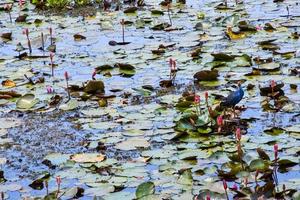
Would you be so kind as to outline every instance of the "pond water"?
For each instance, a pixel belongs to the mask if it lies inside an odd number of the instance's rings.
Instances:
[[[149,0],[134,13],[124,14],[130,5],[125,3],[119,11],[86,8],[77,13],[94,14],[85,17],[72,14],[68,11],[57,14],[47,11],[38,11],[29,3],[22,10],[16,4],[11,11],[12,23],[7,12],[2,9],[4,4],[0,4],[0,77],[2,84],[0,88],[0,189],[6,199],[45,198],[47,194],[46,181],[51,198],[112,199],[192,199],[199,194],[198,199],[206,199],[208,195],[213,199],[226,199],[226,193],[231,200],[235,198],[256,199],[260,197],[286,199],[299,198],[300,180],[299,168],[300,136],[300,77],[300,4],[295,0],[287,0],[283,2],[245,0],[236,5],[234,1],[228,1],[228,9],[219,1],[187,1],[185,5],[173,2],[170,8],[172,26],[164,27],[162,23],[170,23],[167,7],[159,5],[159,1]],[[219,110],[220,101],[235,89],[239,80],[245,93],[234,114]],[[194,80],[194,73],[205,70],[210,72],[214,69],[218,70],[218,77],[210,81]],[[104,82],[105,92],[86,92],[87,85],[93,79]],[[170,82],[169,58],[176,60],[176,76],[171,87],[165,87],[162,81]],[[41,51],[42,42],[41,35],[43,31],[45,47],[51,46],[53,40],[56,47],[52,63],[49,50]],[[122,42],[121,19],[125,20],[125,41],[130,43],[126,45],[111,45],[111,41]],[[22,31],[28,28],[33,54],[22,54],[29,51],[26,35]],[[225,119],[219,134],[217,118],[220,114]],[[14,21],[18,16],[28,14],[26,22],[18,23]],[[235,137],[236,128],[241,128],[242,138],[238,143]],[[279,146],[278,161],[274,160],[274,144]],[[195,94],[200,96],[200,114],[194,99]],[[62,181],[58,194],[56,177],[60,176]],[[40,82],[29,83],[25,75],[32,80],[43,77]],[[3,33],[12,33],[12,39],[3,38]],[[24,47],[19,59],[18,42]],[[242,159],[236,149],[240,143],[242,151]],[[229,188],[225,192],[223,183],[226,179]],[[214,114],[208,113],[207,104],[213,109]],[[268,93],[263,96],[261,88],[267,88]],[[10,96],[9,91],[15,91],[17,95]],[[54,76],[51,75],[51,66],[54,66]],[[79,34],[80,39],[74,39],[74,34]],[[276,88],[270,87],[273,79]],[[64,72],[68,72],[67,84]],[[68,90],[72,98],[68,102]],[[205,91],[209,96],[206,104]],[[236,183],[238,190],[231,189]],[[50,26],[53,31],[51,41]],[[50,85],[52,92],[47,92]],[[264,152],[259,154],[257,148]],[[146,187],[140,185],[147,182]],[[160,30],[153,29],[161,26]]]

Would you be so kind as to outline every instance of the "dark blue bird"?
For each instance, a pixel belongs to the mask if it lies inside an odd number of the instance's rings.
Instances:
[[[224,100],[225,101],[222,101],[220,105],[223,107],[232,107],[232,108],[241,101],[244,95],[244,92],[242,88],[240,83],[238,83],[238,88],[237,90],[230,93]]]

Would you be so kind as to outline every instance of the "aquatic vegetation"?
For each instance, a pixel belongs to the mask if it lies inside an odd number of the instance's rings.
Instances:
[[[299,135],[300,131],[299,72],[299,17],[297,13],[299,7],[292,0],[287,8],[284,3],[273,1],[187,1],[183,0],[173,1],[88,1],[84,0],[68,1],[31,1],[20,1],[20,5],[13,6],[9,10],[5,4],[0,4],[0,74],[0,191],[2,199],[144,199],[299,199]]]

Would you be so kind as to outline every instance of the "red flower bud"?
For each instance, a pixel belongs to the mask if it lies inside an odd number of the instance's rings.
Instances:
[[[23,30],[23,34],[27,36],[29,35],[29,31],[28,28],[26,28]]]
[[[194,103],[199,104],[200,102],[200,96],[199,95],[195,95],[194,98]]]
[[[64,74],[66,80],[69,80],[69,76],[67,70]]]
[[[49,28],[50,35],[51,37],[53,32],[52,27]]]
[[[50,52],[50,59],[52,63],[53,61],[53,59],[55,54],[52,52]]]
[[[207,193],[206,198],[206,200],[210,200],[211,198],[210,197],[210,193]]]
[[[223,119],[222,115],[221,115],[217,117],[217,124],[218,126],[222,126],[223,124]]]
[[[271,87],[273,91],[274,87],[275,89],[276,83],[273,79],[271,82]]]
[[[236,130],[236,140],[239,141],[241,140],[241,130],[242,129],[238,128]]]
[[[173,59],[171,58],[169,60],[169,64],[171,70],[173,63]]]
[[[227,189],[227,184],[225,179],[223,179],[223,187],[226,191]]]
[[[60,185],[61,183],[61,178],[62,177],[58,176],[57,175],[56,180],[57,185]]]
[[[50,94],[54,92],[53,88],[50,86],[46,86],[47,93]]]
[[[176,69],[176,65],[177,65],[175,60],[173,60],[172,67],[173,71],[177,70]]]
[[[205,92],[205,96],[206,102],[208,100],[208,96],[209,96],[207,91]]]
[[[274,144],[274,155],[276,161],[278,158],[278,144]]]

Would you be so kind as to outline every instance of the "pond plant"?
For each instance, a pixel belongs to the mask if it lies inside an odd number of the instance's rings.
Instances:
[[[298,30],[300,19],[297,13],[299,5],[291,1],[288,7],[280,1],[216,1],[167,0],[157,1],[145,1],[35,0],[29,1],[19,0],[19,6],[9,3],[0,3],[0,78],[0,199],[126,199],[130,200],[187,199],[199,200],[224,199],[299,199],[299,159],[300,107],[299,94],[300,74],[299,36]]]

